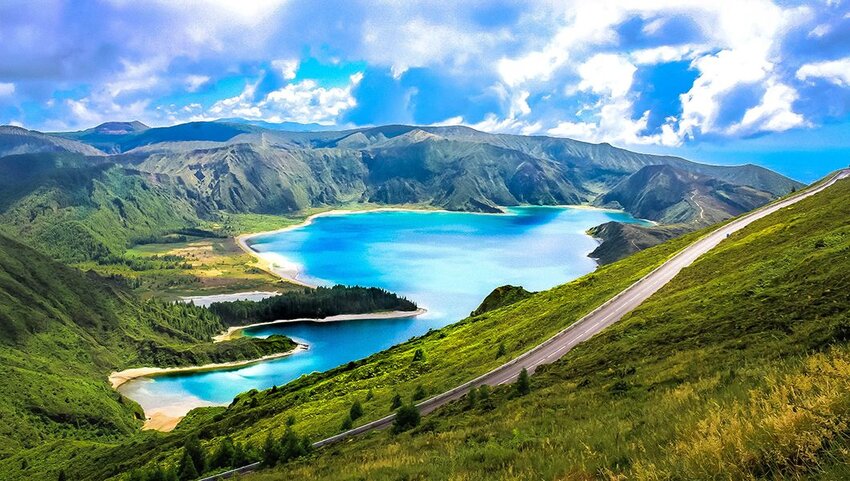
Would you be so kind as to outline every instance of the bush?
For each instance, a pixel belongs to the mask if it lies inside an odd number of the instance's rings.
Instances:
[[[523,368],[520,373],[517,380],[516,385],[516,391],[520,396],[528,394],[531,392],[531,388],[529,375],[526,368]]]
[[[418,385],[415,390],[412,397],[413,401],[416,401],[424,399],[427,395],[426,391],[422,385]]]
[[[422,349],[416,349],[412,360],[414,362],[421,362],[425,361],[425,357],[424,353]]]
[[[343,431],[347,431],[353,428],[353,422],[351,417],[350,415],[345,417],[341,425],[341,430]]]
[[[419,410],[415,405],[411,404],[403,405],[397,411],[392,430],[392,432],[397,434],[415,427],[419,425],[421,418]]]
[[[266,467],[272,467],[277,463],[280,456],[278,446],[270,432],[269,431],[264,443],[262,453],[262,465]]]
[[[360,402],[356,399],[351,406],[349,414],[351,420],[355,420],[359,418],[363,415],[363,409]]]
[[[390,411],[394,411],[399,408],[402,404],[403,403],[402,398],[397,392],[393,397],[391,402]]]

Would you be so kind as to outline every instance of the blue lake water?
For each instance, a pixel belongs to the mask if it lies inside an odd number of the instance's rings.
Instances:
[[[584,233],[588,228],[608,221],[641,222],[622,212],[578,208],[520,207],[501,215],[437,212],[384,211],[315,217],[312,223],[295,229],[253,237],[249,245],[262,255],[281,256],[301,266],[299,279],[315,284],[344,284],[382,287],[412,299],[429,312],[411,319],[375,319],[327,323],[305,322],[279,324],[246,329],[246,335],[264,337],[278,332],[310,346],[309,350],[283,358],[234,369],[136,379],[121,387],[122,392],[141,404],[148,414],[161,409],[178,416],[192,407],[229,403],[235,395],[253,388],[262,389],[287,382],[307,373],[326,370],[366,356],[418,335],[466,317],[494,287],[507,284],[521,285],[532,291],[547,289],[593,271],[597,264],[587,256],[598,243]]]

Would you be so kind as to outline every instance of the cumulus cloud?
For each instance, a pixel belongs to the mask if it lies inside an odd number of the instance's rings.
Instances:
[[[342,113],[357,105],[351,91],[363,80],[362,72],[351,75],[348,86],[342,87],[322,87],[313,80],[306,80],[287,84],[281,88],[270,92],[257,102],[253,100],[257,84],[248,84],[239,96],[228,98],[217,102],[204,113],[194,116],[194,120],[205,120],[232,117],[239,117],[277,122],[285,121],[307,123],[334,124]]]
[[[842,59],[813,63],[805,64],[796,71],[796,78],[803,81],[814,79],[824,79],[832,83],[843,87],[850,86],[850,56]]]
[[[768,0],[729,2],[634,0],[495,2],[364,0],[261,0],[244,3],[227,0],[151,1],[143,5],[129,0],[95,0],[72,5],[66,0],[56,0],[54,8],[0,3],[0,123],[18,120],[36,128],[86,127],[98,121],[137,118],[153,125],[230,116],[269,120],[330,123],[433,122],[442,118],[498,132],[541,133],[620,143],[677,145],[719,137],[733,137],[812,126],[847,109],[818,107],[831,104],[821,88],[850,90],[850,59],[847,55],[848,6],[839,2],[798,5]],[[671,94],[660,72],[670,64],[687,73]]]

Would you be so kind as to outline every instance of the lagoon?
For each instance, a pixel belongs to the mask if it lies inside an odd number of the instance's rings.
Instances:
[[[323,371],[366,356],[466,317],[494,288],[506,284],[521,285],[532,292],[547,289],[592,272],[597,264],[587,256],[598,243],[584,232],[589,228],[610,221],[645,223],[623,212],[575,207],[517,207],[508,209],[506,214],[485,214],[420,211],[380,211],[323,215],[300,227],[251,237],[248,245],[261,255],[297,266],[301,282],[323,285],[344,284],[382,287],[410,298],[429,311],[415,318],[375,319],[327,323],[295,322],[245,329],[245,335],[263,337],[279,333],[309,345],[310,349],[287,357],[232,369],[140,378],[121,385],[121,392],[140,403],[149,417],[156,412],[182,417],[191,407],[228,404],[240,392],[280,385],[313,371]]]

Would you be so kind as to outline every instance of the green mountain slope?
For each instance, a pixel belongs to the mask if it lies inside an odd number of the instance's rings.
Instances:
[[[843,181],[826,191],[752,224],[697,261],[625,319],[534,375],[530,394],[521,395],[514,386],[499,387],[483,400],[465,398],[429,417],[423,426],[406,434],[373,433],[313,455],[272,472],[246,476],[250,480],[299,479],[703,479],[846,479],[850,472],[845,461],[850,437],[850,335],[850,278],[845,274],[850,268],[850,181]],[[535,312],[542,293],[489,315],[511,324],[519,312]],[[563,301],[550,299],[547,310]]]
[[[138,430],[141,412],[137,405],[114,391],[107,382],[107,375],[114,370],[143,365],[179,365],[252,358],[293,348],[294,343],[284,338],[265,343],[250,342],[211,344],[210,337],[225,328],[220,320],[209,311],[191,306],[139,301],[124,287],[91,273],[84,273],[47,259],[37,251],[0,235],[0,348],[0,384],[3,394],[0,399],[0,458],[59,439],[110,441],[129,436]]]
[[[33,245],[55,258],[68,262],[105,259],[120,254],[135,240],[197,225],[200,216],[210,211],[205,204],[167,176],[145,174],[104,161],[66,153],[42,153],[0,157],[0,231]]]
[[[847,348],[846,310],[850,307],[846,271],[850,263],[850,232],[844,221],[850,213],[850,182],[845,181],[824,192],[758,222],[740,232],[685,271],[637,311],[532,379],[532,393],[519,398],[512,387],[496,389],[483,401],[461,401],[438,412],[412,433],[396,435],[381,431],[314,454],[279,471],[254,475],[254,479],[348,479],[449,478],[486,479],[517,476],[536,479],[586,478],[610,472],[655,479],[686,471],[697,479],[740,464],[751,473],[807,473],[806,469],[836,470],[844,431],[821,426],[842,426],[845,385],[817,378],[835,389],[821,391],[799,380],[820,372],[833,376]],[[315,440],[338,432],[354,401],[360,401],[364,414],[354,425],[386,415],[397,392],[406,401],[419,390],[432,395],[481,374],[557,332],[648,272],[701,234],[695,233],[669,241],[602,268],[574,282],[457,323],[356,362],[267,391],[243,393],[227,408],[196,409],[174,432],[81,446],[55,443],[20,453],[0,463],[0,474],[16,477],[25,458],[31,473],[51,473],[62,467],[75,479],[127,479],[130,470],[144,466],[177,466],[185,440],[197,434],[206,453],[213,453],[227,436],[249,447],[249,457],[256,459],[269,432],[282,437],[292,417],[294,430]],[[798,412],[818,411],[827,417],[795,421],[791,407]],[[764,431],[763,420],[776,419],[781,431]],[[730,425],[751,426],[730,432],[722,419],[732,420]],[[822,393],[829,396],[825,405],[811,404]],[[706,432],[712,433],[713,444],[700,443]],[[797,459],[795,452],[808,452],[811,458]],[[699,464],[699,459],[716,459],[711,465]],[[720,443],[729,436],[742,442]]]
[[[424,127],[393,125],[344,131],[286,132],[243,123],[196,122],[155,129],[134,122],[110,122],[88,130],[48,135],[12,127],[0,131],[0,169],[23,175],[4,175],[0,200],[0,219],[7,232],[31,243],[58,259],[75,262],[119,256],[134,240],[155,238],[208,221],[219,221],[222,213],[289,214],[356,203],[427,206],[466,211],[499,212],[501,206],[586,204],[619,205],[632,214],[683,227],[674,232],[687,232],[757,206],[801,186],[797,183],[763,168],[749,165],[726,167],[699,164],[675,157],[640,154],[604,144],[590,144],[567,139],[482,133],[466,127]],[[612,237],[611,246],[631,246],[625,251],[607,247],[615,259],[672,231],[643,235],[640,243]]]
[[[34,153],[61,152],[76,153],[86,155],[103,155],[103,152],[87,144],[55,136],[32,131],[18,127],[10,126],[0,126],[0,156]]]

